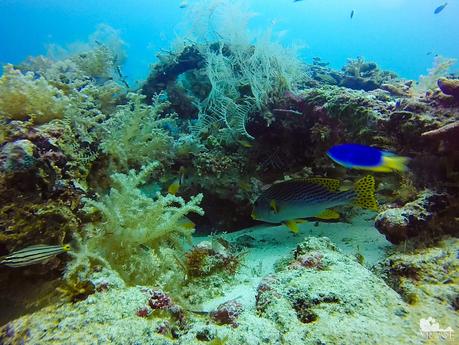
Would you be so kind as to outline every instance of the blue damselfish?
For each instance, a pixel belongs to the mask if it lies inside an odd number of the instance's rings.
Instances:
[[[406,157],[398,156],[391,152],[385,151],[375,148],[363,145],[355,144],[341,144],[333,147],[327,151],[327,155],[335,162],[348,168],[366,170],[377,172],[405,171],[408,169],[406,165],[409,159]]]

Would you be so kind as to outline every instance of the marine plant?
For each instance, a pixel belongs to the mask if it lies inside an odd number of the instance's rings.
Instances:
[[[189,239],[194,230],[190,228],[184,218],[188,213],[193,212],[203,215],[203,211],[198,205],[203,197],[200,193],[187,202],[182,198],[169,194],[165,196],[159,194],[153,199],[143,194],[140,188],[159,165],[157,161],[144,166],[137,174],[133,169],[126,174],[116,173],[111,176],[112,186],[109,192],[97,200],[85,199],[85,211],[95,220],[84,229],[85,235],[82,242],[84,247],[83,256],[93,255],[94,259],[101,258],[113,269],[118,272],[125,282],[129,284],[139,284],[160,286],[168,291],[174,290],[184,278],[185,273],[176,259],[183,251],[183,241]],[[75,276],[74,272],[85,268],[83,264],[77,266],[70,264],[67,276]],[[76,254],[76,260],[83,262]]]

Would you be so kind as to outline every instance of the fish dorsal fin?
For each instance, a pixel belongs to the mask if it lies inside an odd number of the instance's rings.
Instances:
[[[287,220],[289,221],[285,221],[284,224],[285,225],[294,233],[298,233],[299,229],[298,225],[296,220]]]
[[[325,220],[335,220],[340,218],[340,214],[336,211],[331,209],[326,209],[314,217],[317,218]]]
[[[317,177],[319,178],[307,178],[303,180],[308,183],[320,185],[326,188],[327,188],[327,190],[331,192],[335,192],[339,190],[340,186],[340,181],[336,179],[327,178],[323,178]]]
[[[363,208],[369,209],[375,211],[379,211],[379,206],[375,197],[375,180],[373,176],[367,175],[356,182],[354,186],[357,196],[355,200],[355,204]]]
[[[277,214],[278,213],[278,209],[277,205],[276,200],[272,199],[270,202],[270,207],[273,212]]]

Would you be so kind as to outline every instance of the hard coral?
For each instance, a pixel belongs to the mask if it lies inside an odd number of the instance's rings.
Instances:
[[[293,261],[290,265],[291,268],[301,268],[301,267],[305,268],[321,270],[325,269],[326,265],[323,261],[323,254],[320,252],[313,252],[315,251],[304,254],[303,254],[296,257],[295,261]]]
[[[417,199],[411,202],[407,203],[402,207],[398,208],[390,208],[378,214],[375,220],[375,226],[379,232],[385,235],[387,239],[393,243],[398,243],[409,238],[421,235],[432,237],[438,236],[443,231],[437,222],[440,214],[446,210],[449,205],[448,196],[444,194],[440,194],[427,190],[419,194]]]
[[[237,319],[244,309],[243,305],[235,300],[231,300],[219,305],[215,311],[211,312],[211,317],[216,323],[221,325],[228,324],[234,327],[238,327]]]
[[[453,96],[458,102],[459,100],[459,79],[455,79],[439,78],[437,82],[438,86],[440,89],[444,94]]]
[[[216,250],[217,245],[213,245],[209,242],[201,242],[200,244],[194,247],[184,255],[186,256],[185,264],[188,276],[193,278],[204,277],[223,272],[230,275],[234,275],[239,267],[241,262],[241,253],[235,253],[219,244],[220,250]]]

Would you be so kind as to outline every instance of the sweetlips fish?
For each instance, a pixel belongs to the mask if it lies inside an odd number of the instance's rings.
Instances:
[[[341,144],[333,147],[327,151],[327,155],[335,162],[347,168],[373,171],[376,172],[382,172],[405,171],[408,169],[407,165],[409,158],[400,156],[388,151],[384,151],[376,148],[357,144]]]
[[[38,263],[43,262],[54,256],[62,253],[71,250],[71,246],[69,244],[61,245],[49,245],[39,244],[37,245],[33,245],[11,253],[5,256],[0,258],[0,265],[3,265],[11,267],[21,267],[31,265]]]
[[[378,211],[378,204],[374,196],[375,186],[374,176],[368,175],[355,182],[353,189],[346,191],[340,191],[340,181],[335,179],[325,178],[315,178],[297,179],[275,183],[261,194],[255,202],[251,218],[270,223],[283,223],[294,232],[298,231],[297,223],[303,222],[298,219],[312,217],[324,219],[335,219],[339,218],[339,214],[330,208],[340,205],[352,202],[361,207],[375,211]]]

